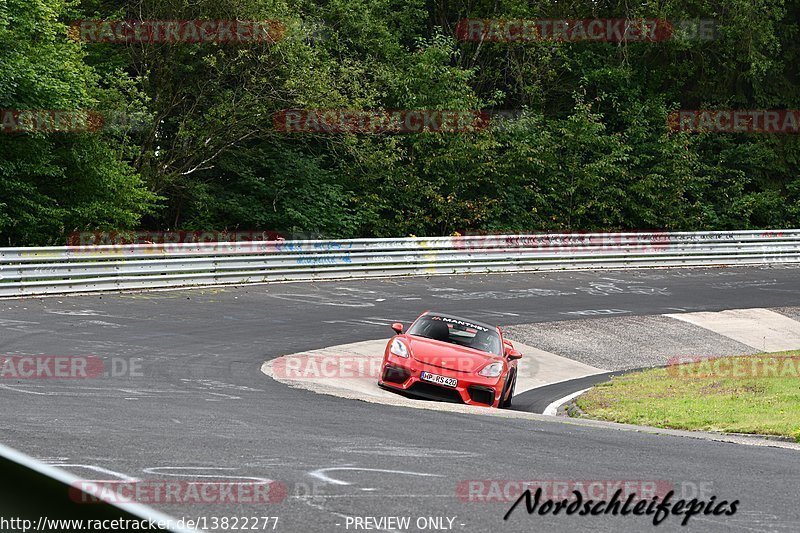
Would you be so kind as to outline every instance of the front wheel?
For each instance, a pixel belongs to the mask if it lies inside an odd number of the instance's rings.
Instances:
[[[516,374],[515,372],[510,381],[510,388],[508,385],[508,381],[502,397],[503,398],[500,403],[500,408],[511,408],[512,402],[516,381]],[[505,392],[509,395],[505,399]]]

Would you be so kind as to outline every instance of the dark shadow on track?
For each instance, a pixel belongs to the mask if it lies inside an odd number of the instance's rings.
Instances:
[[[549,404],[557,400],[579,391],[610,380],[612,377],[649,369],[647,368],[640,368],[615,371],[592,375],[531,389],[514,397],[511,410],[531,412],[542,414]]]

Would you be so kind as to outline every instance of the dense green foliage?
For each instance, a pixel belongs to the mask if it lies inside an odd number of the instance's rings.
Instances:
[[[667,115],[674,109],[800,109],[800,0],[723,0],[565,3],[557,1],[317,0],[0,0],[0,109],[98,109],[110,120],[99,132],[0,134],[0,245],[59,244],[70,232],[103,229],[251,229],[317,233],[332,237],[448,234],[457,231],[499,231],[775,228],[800,226],[800,142],[797,135],[668,132]],[[466,42],[455,39],[456,22],[463,18],[612,18],[715,19],[718,33],[713,41],[677,37],[661,42]],[[379,109],[514,110],[519,115],[498,128],[466,133],[380,134],[286,134],[273,128],[272,114],[285,109]],[[280,19],[287,31],[278,43],[128,44],[79,42],[69,36],[68,24],[75,19]]]

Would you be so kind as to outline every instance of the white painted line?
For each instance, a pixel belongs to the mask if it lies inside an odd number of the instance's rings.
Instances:
[[[340,471],[378,472],[413,476],[432,477],[446,477],[441,475],[435,474],[409,471],[380,469],[345,466],[333,467],[315,470],[308,473],[311,476],[316,478],[325,483],[336,485],[352,485],[351,482],[340,480],[327,475],[327,472]]]
[[[671,314],[665,316],[693,324],[714,332],[761,351],[770,352],[800,349],[800,322],[767,309],[754,308],[748,309],[729,310],[718,312],[706,312]]]
[[[108,475],[118,479],[122,482],[130,483],[139,482],[140,479],[126,475],[126,474],[118,472],[95,465],[79,464],[69,464],[59,463],[51,466],[56,466],[60,468],[82,468]],[[106,482],[111,480],[102,480]],[[96,480],[100,478],[92,478]]]
[[[552,416],[556,416],[558,407],[567,402],[579,396],[592,388],[590,387],[585,389],[581,390],[557,400],[553,402],[547,406],[543,413],[545,415]]]

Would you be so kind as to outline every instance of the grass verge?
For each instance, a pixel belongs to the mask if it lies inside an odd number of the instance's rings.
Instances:
[[[692,362],[670,364],[665,368],[637,372],[613,378],[610,382],[595,387],[577,399],[576,404],[589,417],[616,422],[679,429],[785,436],[800,442],[800,350],[738,357],[710,358]]]

